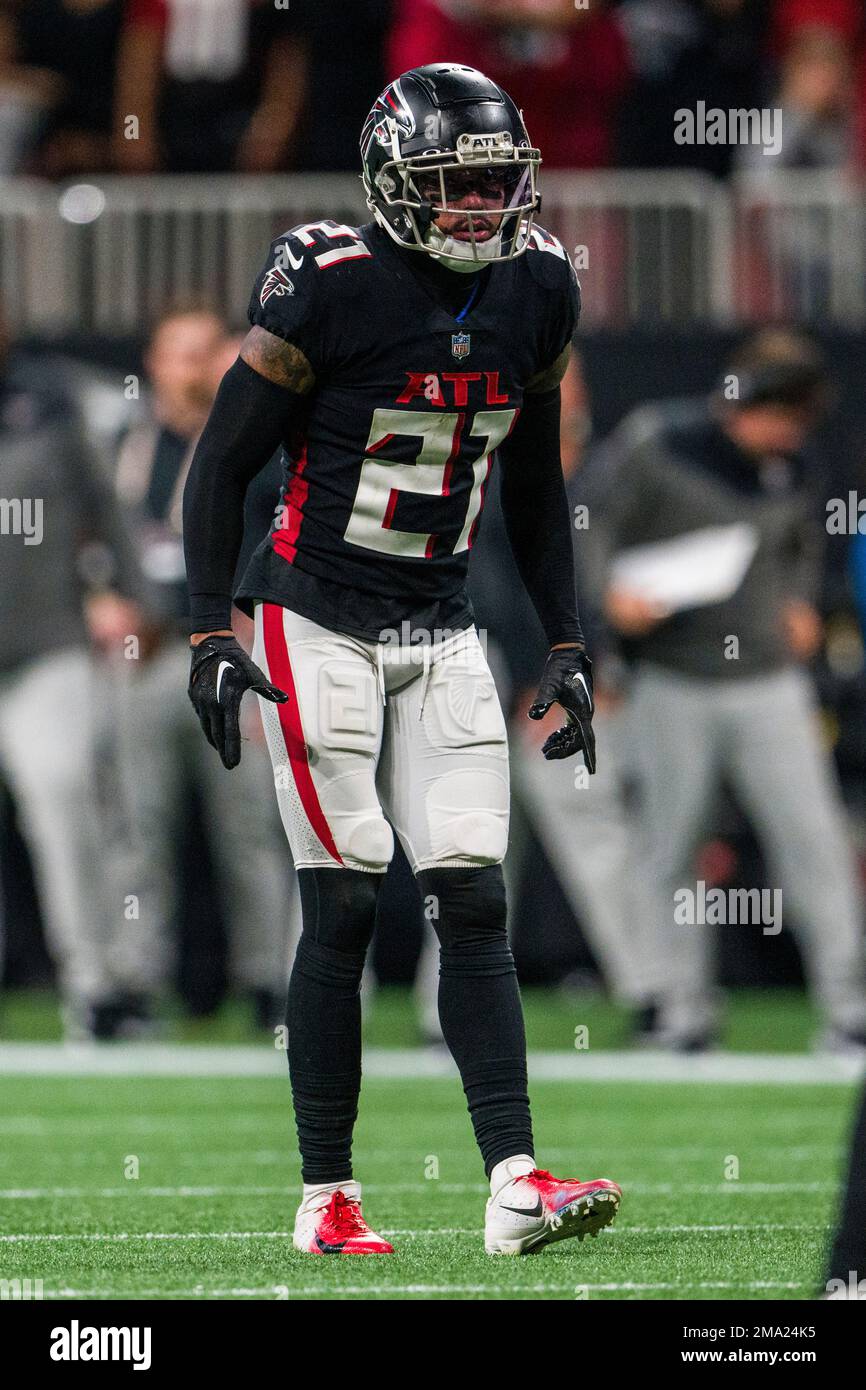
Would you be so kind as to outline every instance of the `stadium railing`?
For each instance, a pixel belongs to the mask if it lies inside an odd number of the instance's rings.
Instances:
[[[699,173],[618,171],[552,172],[544,175],[541,223],[560,237],[584,281],[585,324],[598,328],[709,323],[724,326],[781,316],[851,328],[866,323],[866,206],[862,189],[839,175],[796,171],[736,176],[725,184]],[[355,223],[367,216],[360,181],[354,174],[274,176],[206,176],[100,177],[61,186],[30,179],[0,179],[0,297],[13,330],[36,334],[80,330],[110,334],[136,333],[168,301],[206,297],[233,322],[242,321],[251,282],[270,238],[289,226],[326,217]]]

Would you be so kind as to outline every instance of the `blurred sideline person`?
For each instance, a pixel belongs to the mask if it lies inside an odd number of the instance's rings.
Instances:
[[[638,1010],[649,1004],[646,973],[632,896],[631,826],[625,809],[623,788],[625,749],[623,697],[607,682],[605,662],[596,657],[594,729],[601,753],[597,775],[587,779],[579,761],[564,760],[548,769],[538,757],[538,750],[551,730],[550,716],[538,723],[524,718],[533,699],[528,687],[519,697],[515,711],[512,759],[514,785],[549,860],[614,997]],[[584,491],[582,470],[590,423],[589,403],[578,357],[573,357],[563,382],[560,446],[568,499],[574,524]],[[587,632],[596,654],[601,646],[590,610],[586,611]],[[582,571],[587,556],[577,554],[580,590],[587,589]],[[575,533],[580,542],[593,523],[591,514]]]
[[[108,966],[110,923],[104,844],[100,836],[93,744],[100,692],[91,664],[87,623],[98,637],[139,624],[143,582],[109,482],[97,468],[70,399],[51,377],[44,359],[12,353],[0,323],[0,734],[0,774],[12,793],[33,866],[48,948],[56,967],[68,1035],[99,1035],[112,984]],[[114,588],[88,594],[86,559],[98,545],[108,564]]]
[[[120,897],[138,896],[140,918],[124,922],[117,948],[116,971],[127,987],[119,1003],[118,1029],[150,1014],[152,997],[169,980],[174,950],[171,926],[176,907],[177,845],[191,787],[198,790],[229,939],[229,978],[253,1000],[257,1022],[266,1027],[281,1019],[288,977],[286,903],[290,882],[278,819],[261,783],[270,771],[257,709],[247,709],[244,733],[251,740],[238,783],[207,751],[183,688],[189,653],[184,631],[187,596],[181,532],[181,497],[191,457],[226,362],[226,334],[221,320],[208,310],[190,307],[168,311],[155,326],[144,361],[152,390],[151,417],[127,432],[117,458],[116,489],[131,521],[145,572],[156,596],[150,624],[141,634],[139,659],[122,662],[118,681],[117,732],[119,771],[128,824],[116,847]]]
[[[630,715],[640,807],[638,878],[658,1005],[655,1040],[675,1048],[700,1051],[714,1043],[720,1016],[712,982],[714,929],[701,920],[689,924],[688,890],[698,897],[693,860],[723,777],[731,784],[764,849],[770,883],[781,890],[785,913],[800,927],[804,971],[826,1023],[822,1044],[844,1050],[866,1046],[866,996],[863,983],[862,902],[834,769],[821,740],[812,681],[801,667],[817,653],[822,627],[814,603],[819,574],[820,528],[812,520],[804,446],[822,410],[826,391],[822,358],[809,340],[794,332],[766,329],[742,348],[731,361],[726,389],[708,399],[667,402],[634,413],[618,428],[607,449],[604,504],[587,533],[587,548],[596,576],[605,576],[604,612],[635,665]],[[652,558],[666,568],[669,599],[646,565]],[[686,558],[663,547],[678,538],[697,544]],[[715,568],[715,593],[698,592]],[[630,548],[656,545],[649,558]]]
[[[594,778],[585,777],[580,760],[566,760],[548,767],[537,754],[552,727],[550,715],[538,722],[525,719],[532,701],[531,682],[543,649],[543,636],[529,599],[521,588],[510,550],[495,477],[485,512],[485,542],[474,558],[469,584],[480,627],[487,633],[489,659],[509,717],[513,793],[517,811],[504,866],[510,896],[519,894],[531,841],[525,832],[528,822],[541,845],[613,995],[638,1009],[646,1004],[640,952],[634,937],[634,915],[629,900],[629,828],[623,802],[622,700],[608,682],[608,661],[597,657],[605,632],[589,606],[582,604],[584,625],[594,657],[595,727],[605,752]],[[561,384],[560,450],[572,525],[584,491],[583,460],[591,424],[580,358],[574,354]],[[584,585],[582,545],[585,529],[575,530],[574,554],[579,592]],[[417,982],[422,1001],[427,997],[431,952],[426,949]]]

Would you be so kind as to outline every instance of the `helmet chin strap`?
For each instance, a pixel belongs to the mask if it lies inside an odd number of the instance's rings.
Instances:
[[[475,243],[474,255],[466,256],[466,250],[473,250],[471,242],[459,241],[452,236],[443,234],[434,224],[429,229],[425,238],[426,244],[435,255],[438,261],[451,270],[463,273],[476,273],[484,268],[485,263],[501,254],[501,232],[497,232],[485,241]]]

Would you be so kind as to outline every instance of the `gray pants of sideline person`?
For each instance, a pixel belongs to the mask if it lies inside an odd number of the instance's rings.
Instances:
[[[98,1000],[111,989],[106,966],[106,947],[109,928],[104,846],[100,837],[93,745],[95,701],[90,657],[84,648],[64,648],[0,673],[0,774],[13,794],[19,822],[31,858],[47,944],[58,973],[58,984],[65,1002],[74,1006]]]
[[[521,802],[572,909],[581,924],[593,954],[614,997],[630,1006],[640,1006],[650,997],[644,937],[634,895],[633,830],[625,805],[624,789],[629,745],[626,709],[620,708],[611,713],[597,711],[594,721],[598,754],[598,772],[589,778],[580,757],[558,761],[545,761],[537,743],[517,729],[511,730],[512,780],[516,799]]]
[[[743,930],[739,925],[712,926],[676,921],[675,893],[695,888],[694,854],[703,836],[722,777],[728,781],[757,834],[767,865],[769,885],[781,890],[784,916],[800,928],[799,944],[810,989],[829,1022],[845,1030],[862,1030],[866,1021],[866,997],[863,980],[863,908],[845,816],[831,760],[822,743],[811,681],[799,670],[788,669],[765,676],[724,681],[691,678],[646,665],[636,674],[631,711],[640,804],[638,873],[655,966],[655,992],[661,1006],[660,1030],[672,1040],[714,1029],[718,1009],[712,983],[715,932]]]
[[[287,986],[291,929],[299,914],[295,883],[272,791],[269,759],[259,730],[259,742],[254,736],[260,715],[253,699],[244,702],[241,718],[242,732],[247,734],[238,768],[225,770],[216,751],[206,741],[187,695],[189,653],[187,641],[171,639],[146,662],[132,662],[117,680],[117,740],[121,790],[127,824],[116,845],[115,877],[118,931],[113,962],[116,976],[128,987],[148,993],[167,984],[174,948],[170,930],[176,907],[177,840],[187,811],[190,788],[197,787],[215,871],[212,896],[219,901],[228,931],[231,979],[243,989],[282,992]],[[132,895],[137,901],[137,914],[124,915],[123,902]]]

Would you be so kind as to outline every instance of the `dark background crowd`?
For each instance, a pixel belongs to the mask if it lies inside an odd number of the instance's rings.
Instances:
[[[671,141],[674,111],[703,101],[709,109],[778,107],[803,133],[783,159],[805,168],[863,167],[866,132],[866,15],[859,0],[593,0],[585,5],[566,0],[187,0],[0,0],[0,171],[70,177],[78,173],[247,172],[354,170],[357,132],[374,93],[389,75],[448,55],[480,68],[516,94],[549,168],[694,168],[724,177],[737,156],[726,144],[684,145]],[[134,136],[123,121],[134,112],[140,124]]]

